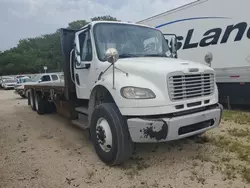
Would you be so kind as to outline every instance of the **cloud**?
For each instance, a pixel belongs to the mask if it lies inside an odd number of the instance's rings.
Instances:
[[[113,16],[123,21],[130,21],[135,22],[160,13],[164,12],[168,10],[190,2],[191,0],[122,0],[50,0],[0,0],[0,25],[1,23],[0,32],[0,50],[5,50],[16,45],[20,39],[37,36],[48,33],[53,33],[57,28],[66,27],[69,22],[82,19],[89,20],[91,18],[96,16],[109,15]]]

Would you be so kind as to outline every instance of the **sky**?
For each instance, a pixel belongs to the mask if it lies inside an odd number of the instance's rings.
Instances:
[[[34,37],[50,33],[54,33],[58,28],[67,27],[68,23],[77,20],[90,20],[90,18],[97,16],[110,15],[122,21],[127,21],[136,22],[155,15],[191,2],[193,0],[0,0],[0,51],[6,50],[17,45],[18,41],[22,39]]]

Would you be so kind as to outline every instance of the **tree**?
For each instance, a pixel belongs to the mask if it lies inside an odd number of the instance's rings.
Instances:
[[[60,61],[61,63],[62,61],[61,49],[60,42],[60,34],[59,30],[55,30],[57,32],[33,38],[28,38],[20,40],[17,46],[10,49],[2,52],[0,50],[0,75],[17,74],[32,73],[43,72],[43,67],[45,64],[48,68],[48,71],[61,71]],[[79,29],[89,23],[85,20],[77,20],[69,23],[67,28],[74,29]],[[91,19],[92,21],[103,20],[118,20],[115,18],[108,15],[106,16],[101,16],[95,17]]]
[[[68,24],[68,28],[73,29],[79,29],[83,27],[87,24],[89,23],[85,20],[78,20],[76,21],[71,22]]]
[[[101,20],[112,21],[118,21],[116,18],[109,15],[105,15],[107,16],[100,16],[91,18],[91,21],[97,21]]]

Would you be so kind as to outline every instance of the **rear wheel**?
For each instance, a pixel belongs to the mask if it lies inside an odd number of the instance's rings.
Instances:
[[[30,90],[30,105],[33,111],[36,111],[36,107],[35,98],[35,94],[34,90]]]
[[[23,93],[26,93],[24,94],[27,99],[28,97],[29,90],[27,90]]]
[[[46,113],[47,104],[47,100],[43,98],[42,97],[39,93],[36,93],[35,97],[35,101],[36,109],[38,114],[41,115]]]
[[[91,136],[96,152],[99,158],[105,163],[109,165],[116,165],[121,163],[125,161],[132,155],[133,147],[133,143],[130,137],[126,121],[115,104],[111,103],[104,103],[97,106],[94,110],[91,119],[91,124],[90,128]]]
[[[26,96],[24,95],[19,95],[23,98],[26,98]]]

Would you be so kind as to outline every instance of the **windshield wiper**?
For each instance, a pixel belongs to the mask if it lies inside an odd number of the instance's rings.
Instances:
[[[139,55],[133,54],[121,54],[120,53],[119,58],[126,58],[137,57],[141,57]]]
[[[144,54],[143,57],[168,57],[166,55],[162,54]]]

